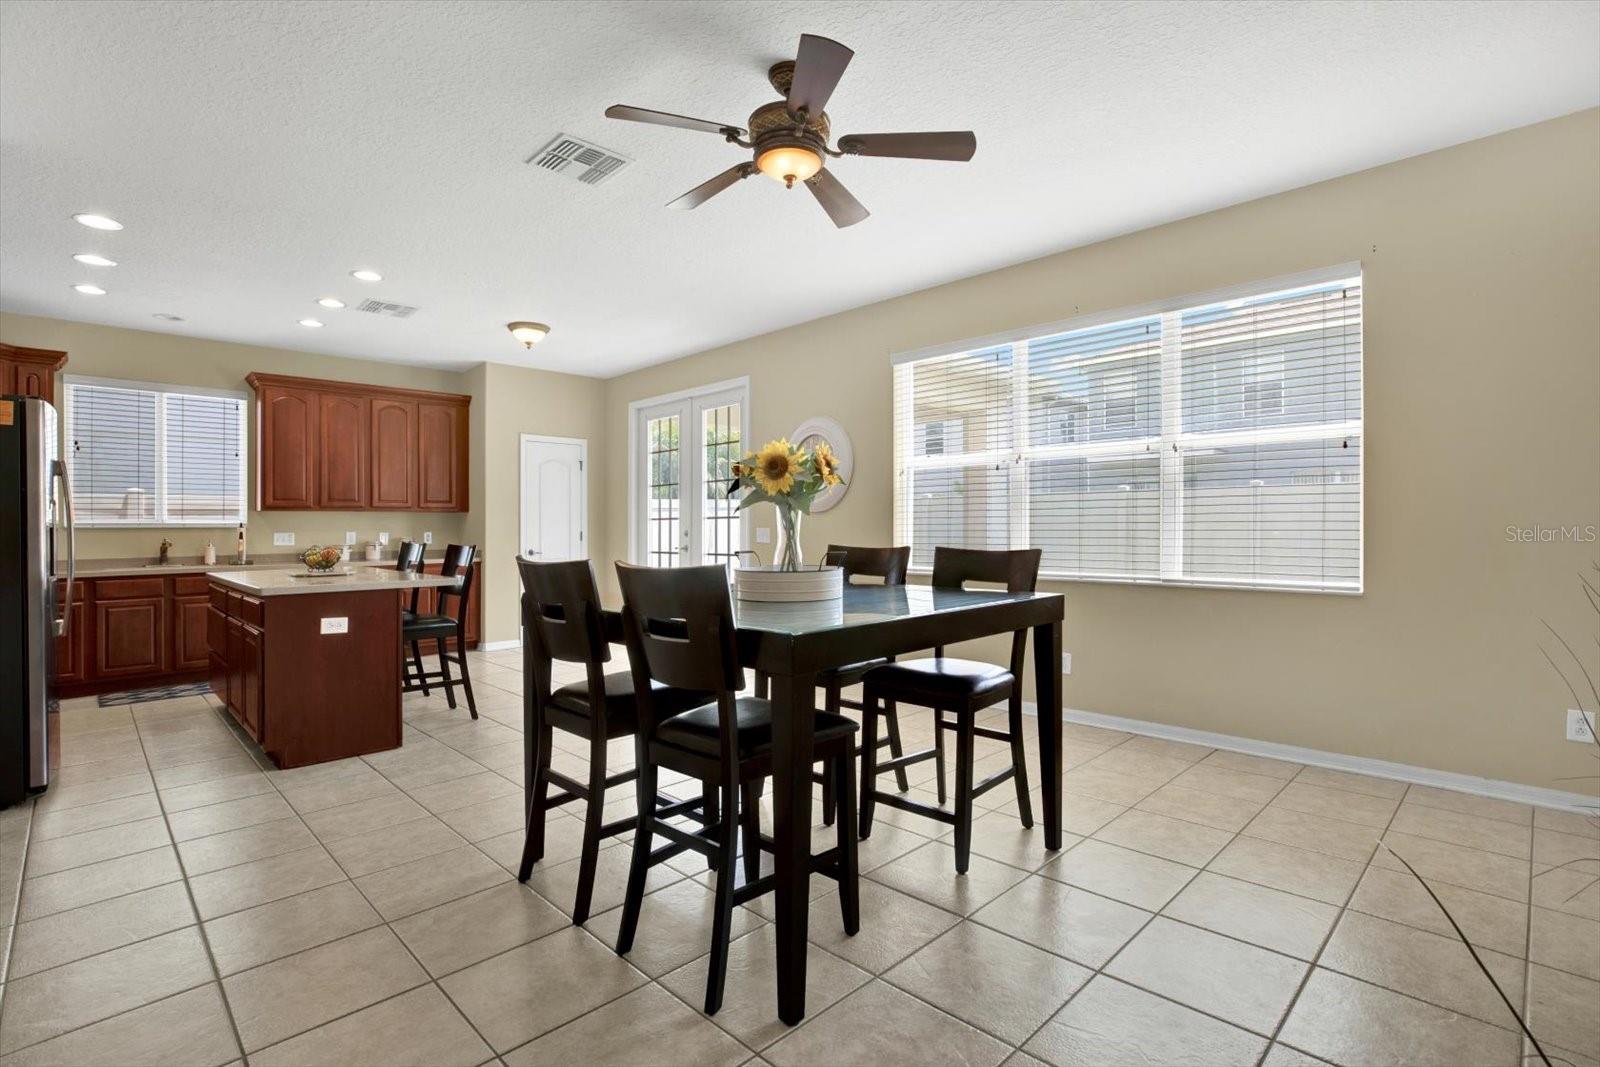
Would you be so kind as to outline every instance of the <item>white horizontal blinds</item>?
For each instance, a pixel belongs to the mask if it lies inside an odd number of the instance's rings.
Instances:
[[[1182,389],[1181,452],[1182,578],[1230,583],[1357,590],[1361,579],[1361,290],[1358,278],[1187,310],[1179,316]]]
[[[243,447],[243,404],[238,398],[167,394],[165,398],[164,438],[166,518],[176,522],[232,524],[241,521],[244,476]]]
[[[231,525],[245,520],[244,400],[240,397],[178,393],[158,389],[100,383],[68,382],[66,393],[68,412],[68,454],[77,522],[87,526],[142,525],[154,524]]]
[[[1002,549],[1010,544],[1011,470],[1015,463],[1013,400],[1013,350],[1010,344],[910,363],[895,376],[903,418],[898,420],[904,457],[897,489],[897,513],[913,550],[912,566],[930,567],[936,544]]]
[[[1021,503],[1026,519],[1026,544],[1042,550],[1041,568],[1047,572],[1109,578],[1153,578],[1159,574],[1161,538],[1160,444],[1161,428],[1161,318],[1147,317],[1026,341],[1026,438],[1021,444],[1026,466],[1026,496]]]
[[[137,389],[71,384],[66,388],[69,409],[67,451],[76,523],[84,525],[107,525],[157,522],[158,393]]]

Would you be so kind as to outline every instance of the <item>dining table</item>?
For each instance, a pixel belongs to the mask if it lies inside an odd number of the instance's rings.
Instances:
[[[1064,595],[1045,592],[1010,593],[1000,589],[954,589],[912,584],[898,586],[845,584],[841,599],[800,602],[734,601],[740,665],[754,672],[770,701],[772,722],[774,885],[778,1017],[788,1025],[798,1024],[805,1015],[811,833],[813,818],[813,737],[818,673],[878,657],[901,656],[989,636],[1032,630],[1044,848],[1058,851],[1062,843],[1062,659]],[[530,801],[537,740],[531,699],[524,699],[525,802]],[[608,642],[622,643],[621,612],[609,608],[602,613]]]

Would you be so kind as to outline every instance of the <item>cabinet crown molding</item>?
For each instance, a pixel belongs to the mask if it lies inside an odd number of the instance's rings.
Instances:
[[[308,390],[325,393],[336,393],[371,398],[381,397],[413,401],[469,406],[472,398],[468,395],[359,383],[257,372],[252,372],[244,379],[252,389],[258,391],[264,386]]]
[[[16,346],[8,343],[0,342],[0,358],[16,362],[34,363],[47,366],[51,370],[59,370],[68,360],[68,352]]]

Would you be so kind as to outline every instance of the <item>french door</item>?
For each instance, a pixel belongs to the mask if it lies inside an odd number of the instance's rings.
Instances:
[[[635,562],[653,566],[679,566],[724,562],[745,547],[742,518],[726,495],[732,463],[747,450],[748,384],[738,382],[632,404],[634,464],[630,510],[632,517],[631,555]]]

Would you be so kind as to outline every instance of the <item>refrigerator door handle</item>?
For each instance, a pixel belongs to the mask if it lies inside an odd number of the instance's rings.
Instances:
[[[60,618],[56,620],[54,630],[57,637],[66,637],[70,621],[76,565],[75,526],[72,498],[66,464],[60,459],[54,461],[56,479],[59,479],[68,540],[67,577]]]

